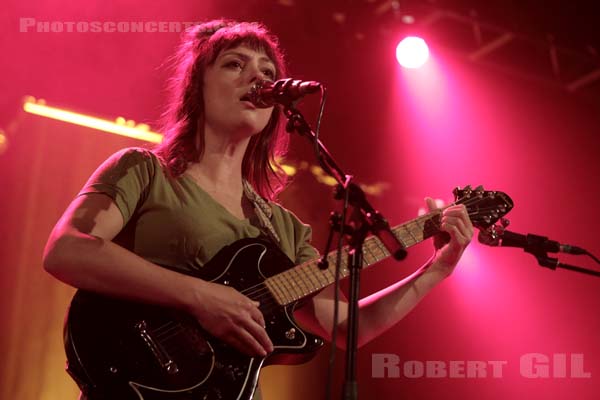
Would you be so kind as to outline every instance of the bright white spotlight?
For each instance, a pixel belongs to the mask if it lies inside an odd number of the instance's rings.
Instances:
[[[396,49],[396,57],[400,65],[406,68],[416,69],[420,67],[428,60],[429,54],[429,50],[427,44],[422,38],[410,36],[403,39],[398,45]]]

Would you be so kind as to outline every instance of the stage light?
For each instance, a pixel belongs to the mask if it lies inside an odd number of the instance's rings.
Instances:
[[[400,65],[406,68],[415,69],[421,67],[428,60],[429,54],[429,50],[427,45],[423,39],[418,37],[410,36],[400,41],[396,48],[396,57]]]
[[[8,144],[8,140],[4,130],[0,129],[0,154],[2,154],[7,150]]]
[[[159,133],[150,131],[149,126],[145,124],[137,124],[131,120],[126,120],[121,117],[117,118],[114,122],[99,118],[85,115],[54,107],[47,106],[43,100],[37,100],[32,97],[27,97],[24,102],[23,107],[26,112],[37,115],[99,130],[111,133],[134,138],[154,143],[159,143],[162,139],[163,135]]]

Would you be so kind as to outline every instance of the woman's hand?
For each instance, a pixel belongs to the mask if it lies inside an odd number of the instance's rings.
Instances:
[[[460,259],[465,249],[470,242],[474,233],[474,229],[466,209],[464,205],[455,205],[449,207],[442,211],[440,229],[448,235],[441,235],[439,234],[434,237],[434,243],[436,254],[430,268],[440,272],[443,277],[450,275]],[[435,201],[431,198],[427,197],[425,200],[430,211],[438,209]]]
[[[194,300],[188,310],[198,321],[202,327],[212,335],[242,352],[251,356],[264,356],[273,351],[273,345],[265,330],[265,321],[262,313],[259,308],[259,303],[250,299],[231,287],[209,282],[203,282],[194,295]]]

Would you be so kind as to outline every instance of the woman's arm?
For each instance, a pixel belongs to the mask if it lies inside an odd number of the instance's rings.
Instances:
[[[473,235],[473,227],[464,206],[460,205],[450,207],[443,211],[441,230],[448,233],[450,237],[450,242],[444,244],[436,240],[436,253],[425,265],[408,277],[359,301],[359,322],[358,345],[360,346],[375,338],[396,324],[409,313],[430,290],[452,273],[461,256]],[[312,303],[295,313],[298,320],[308,328],[325,337],[330,337],[333,319],[334,291],[330,286],[313,298]],[[344,349],[346,344],[347,314],[348,306],[346,299],[341,296],[339,305],[338,332],[337,346]],[[431,209],[435,208],[433,200],[427,199],[428,205]]]
[[[67,209],[51,233],[45,249],[43,263],[45,270],[60,280],[74,287],[102,293],[107,295],[182,309],[194,315],[208,332],[247,353],[264,355],[272,350],[272,345],[264,328],[264,319],[256,303],[230,287],[211,283],[166,269],[149,262],[111,241],[123,228],[123,218],[117,206],[109,196],[102,194],[89,194],[77,197]]]

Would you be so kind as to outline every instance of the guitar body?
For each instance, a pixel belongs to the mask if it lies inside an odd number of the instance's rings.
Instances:
[[[118,399],[123,400],[173,400],[252,399],[261,367],[271,364],[291,364],[307,361],[323,344],[322,339],[303,331],[293,320],[293,310],[296,304],[280,307],[264,284],[264,279],[293,267],[293,263],[277,248],[268,242],[257,239],[243,239],[224,248],[205,266],[197,277],[209,281],[230,286],[259,300],[267,325],[266,329],[274,345],[274,352],[265,358],[247,356],[207,334],[194,319],[183,313],[156,306],[115,299],[80,290],[74,296],[66,319],[64,335],[68,366],[67,370],[90,400]]]

